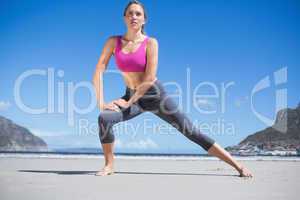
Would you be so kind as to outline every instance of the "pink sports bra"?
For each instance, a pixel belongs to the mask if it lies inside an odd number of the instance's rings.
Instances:
[[[122,36],[118,36],[117,38],[117,42],[115,50],[115,57],[116,63],[119,69],[124,72],[144,72],[146,68],[147,59],[145,47],[147,43],[148,39],[148,35],[136,50],[136,51],[129,53],[123,53],[121,48],[122,44],[121,40]]]

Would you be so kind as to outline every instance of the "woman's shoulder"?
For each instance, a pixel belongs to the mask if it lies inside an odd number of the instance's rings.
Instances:
[[[109,36],[107,40],[111,42],[114,42],[122,36],[120,35],[112,35],[110,36]]]
[[[148,40],[151,41],[157,41],[157,40],[154,36],[146,35],[145,35]]]
[[[107,44],[113,49],[116,47],[117,41],[120,37],[120,35],[112,35],[108,37],[106,41]]]
[[[152,37],[148,36],[147,46],[153,47],[154,46],[158,46],[158,42],[156,38],[151,36]]]

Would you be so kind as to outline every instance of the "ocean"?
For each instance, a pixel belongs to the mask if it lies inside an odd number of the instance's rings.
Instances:
[[[50,151],[41,152],[41,151],[36,152],[32,151],[0,151],[0,159],[9,157],[18,158],[55,158],[68,159],[79,158],[96,159],[103,158],[103,154],[101,149],[95,148],[79,148],[77,149],[57,149]],[[182,154],[178,153],[174,154],[164,153],[135,153],[115,152],[115,158],[136,159],[160,159],[183,160],[218,160],[218,158],[211,156],[207,154]],[[282,160],[289,161],[300,161],[300,156],[283,156],[275,155],[277,156],[263,155],[254,155],[248,156],[232,155],[238,160],[271,161],[277,161],[275,160],[282,161]]]

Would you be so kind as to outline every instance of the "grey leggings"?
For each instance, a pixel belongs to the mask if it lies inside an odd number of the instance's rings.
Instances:
[[[159,117],[173,126],[185,136],[192,141],[196,143],[200,146],[207,151],[213,145],[215,141],[211,138],[204,134],[200,132],[200,130],[196,128],[185,114],[178,109],[178,107],[171,98],[172,97],[168,96],[160,81],[156,80],[155,82],[139,100],[133,104],[129,108],[123,109],[121,106],[121,111],[104,110],[100,114],[98,118],[99,132],[99,136],[101,143],[110,143],[114,142],[114,136],[112,126],[117,123],[122,121],[126,121],[133,118],[138,115],[146,111],[151,112]],[[126,88],[125,96],[120,97],[128,101],[135,91],[127,87]]]

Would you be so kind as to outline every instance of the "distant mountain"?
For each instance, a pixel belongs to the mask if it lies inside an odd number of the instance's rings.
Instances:
[[[281,110],[277,113],[276,118],[274,125],[263,130],[250,135],[243,140],[237,145],[225,148],[230,151],[235,151],[243,149],[246,150],[250,148],[268,151],[277,150],[286,150],[295,151],[300,148],[300,104],[294,109],[289,108]]]
[[[48,149],[47,144],[40,138],[34,135],[28,130],[25,128],[14,123],[10,120],[0,116],[0,151],[47,151]]]

